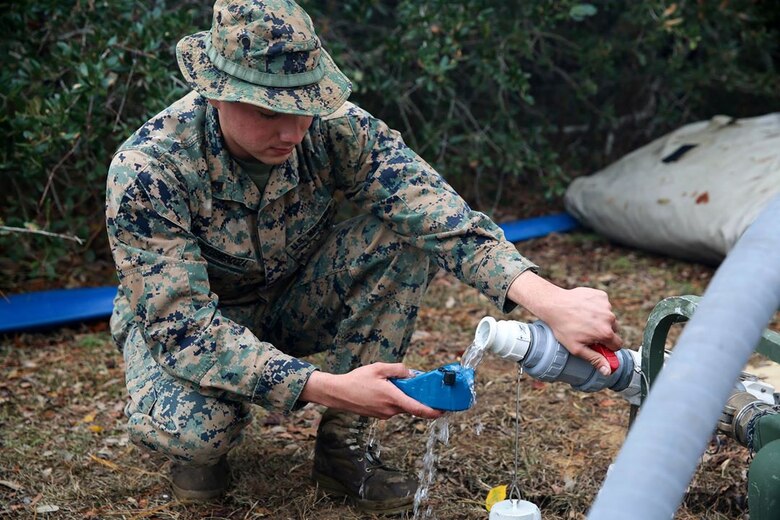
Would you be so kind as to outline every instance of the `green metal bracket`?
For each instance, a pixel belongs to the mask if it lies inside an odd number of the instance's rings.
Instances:
[[[664,360],[665,342],[672,324],[688,321],[693,315],[700,300],[700,296],[690,295],[679,296],[666,298],[658,303],[648,317],[643,336],[641,364],[642,370],[646,377],[642,380],[642,400],[643,402],[649,390],[648,386],[652,386],[660,371],[663,366]],[[780,363],[780,334],[770,330],[765,330],[755,350],[775,362]]]
[[[663,366],[664,362],[665,343],[671,326],[677,323],[685,322],[691,318],[697,308],[700,297],[693,294],[666,298],[660,301],[649,315],[644,331],[642,346],[642,355],[641,359],[642,371],[645,377],[642,382],[642,402],[646,397],[650,387],[655,380]]]
[[[748,490],[751,520],[775,520],[780,506],[780,440],[780,414],[771,414],[758,418],[753,449],[757,452],[750,466],[748,484]],[[692,317],[698,306],[701,297],[690,295],[685,295],[665,299],[659,302],[649,315],[643,336],[641,362],[643,375],[641,397],[643,402],[664,364],[665,345],[669,330],[673,324],[687,321]],[[755,350],[775,362],[780,363],[780,334],[770,330],[765,330]],[[633,423],[639,408],[632,405],[629,420],[629,426]]]

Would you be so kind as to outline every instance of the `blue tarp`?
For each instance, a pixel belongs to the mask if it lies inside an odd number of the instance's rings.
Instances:
[[[99,319],[108,318],[112,311],[113,300],[118,288],[112,286],[108,287],[67,289],[37,292],[9,296],[5,299],[0,298],[0,333],[18,332],[59,326]],[[500,224],[509,242],[516,242],[545,236],[554,232],[564,232],[572,230],[579,226],[578,222],[568,214],[563,213]]]
[[[507,240],[511,242],[518,242],[534,238],[542,237],[555,232],[565,232],[573,230],[579,227],[579,222],[570,215],[566,213],[561,213],[552,215],[530,218],[507,223],[499,224],[505,234]]]
[[[5,299],[0,298],[0,333],[17,332],[59,326],[67,324],[106,318],[111,315],[113,300],[118,288],[112,286],[108,287],[65,289],[28,293],[9,296]]]

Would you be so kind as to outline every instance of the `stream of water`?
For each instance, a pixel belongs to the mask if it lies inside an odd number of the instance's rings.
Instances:
[[[449,415],[446,414],[430,423],[428,430],[428,438],[426,442],[426,450],[423,459],[423,466],[418,475],[419,479],[419,483],[414,502],[414,520],[422,518],[434,518],[431,506],[424,507],[425,511],[422,511],[424,505],[427,501],[430,486],[435,478],[436,472],[436,463],[438,458],[436,454],[436,447],[437,441],[445,445],[449,443]]]
[[[435,478],[436,472],[436,463],[438,459],[436,452],[437,442],[446,445],[449,441],[449,414],[446,414],[430,423],[427,432],[426,450],[423,459],[423,466],[418,475],[419,479],[419,484],[414,501],[414,520],[435,518],[431,506],[425,507],[429,493],[429,489]],[[476,369],[484,355],[485,345],[479,345],[472,343],[466,350],[461,359],[461,367]],[[482,426],[480,422],[477,426],[477,436],[481,433]],[[471,388],[473,401],[476,402],[475,388]]]
[[[473,343],[465,350],[460,363],[462,367],[476,369],[483,357],[487,344],[482,344]]]

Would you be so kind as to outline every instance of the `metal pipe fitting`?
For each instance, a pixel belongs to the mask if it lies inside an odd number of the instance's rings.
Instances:
[[[618,365],[609,376],[605,376],[586,361],[569,353],[567,349],[556,340],[550,327],[542,321],[527,323],[515,321],[498,321],[491,317],[485,317],[479,323],[476,330],[474,343],[480,348],[488,349],[500,357],[520,363],[529,375],[539,380],[548,382],[561,381],[569,384],[575,389],[586,392],[595,392],[608,388],[621,393],[631,404],[638,404],[641,390],[641,376],[639,372],[639,353],[626,349],[622,349],[614,353]]]

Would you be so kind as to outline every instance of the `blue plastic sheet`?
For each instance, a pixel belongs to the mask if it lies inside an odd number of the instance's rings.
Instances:
[[[0,333],[4,333],[40,329],[110,317],[112,310],[114,297],[117,292],[117,287],[106,287],[66,289],[21,294],[9,296],[5,299],[0,298]]]
[[[565,232],[573,230],[580,226],[579,222],[567,213],[561,213],[552,215],[530,218],[507,223],[499,224],[505,234],[507,240],[511,242],[518,242],[534,238],[542,237],[554,232]]]
[[[117,289],[116,287],[65,289],[13,295],[4,299],[0,298],[0,333],[17,332],[48,328],[87,321],[107,318],[111,315],[113,302]],[[574,218],[565,213],[561,213],[500,224],[509,242],[516,242],[545,236],[554,232],[565,232],[577,228],[579,224]]]

